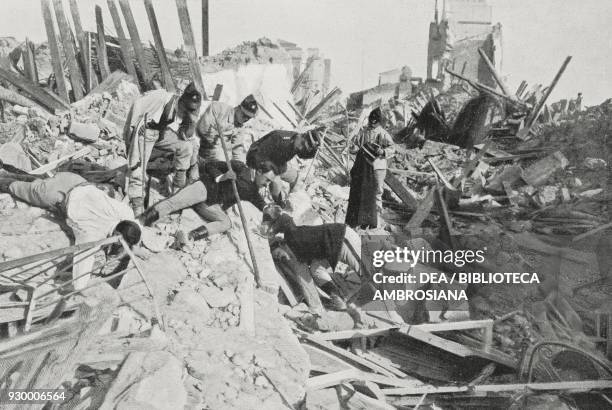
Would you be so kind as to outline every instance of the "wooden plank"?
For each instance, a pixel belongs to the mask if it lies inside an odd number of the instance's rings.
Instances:
[[[299,262],[291,250],[285,245],[283,245],[283,249],[290,255],[290,260],[281,260],[275,261],[275,263],[284,276],[293,279],[298,285],[307,304],[312,311],[321,313],[324,309],[315,285],[307,265]]]
[[[223,88],[222,84],[217,84],[215,87],[212,98],[212,101],[219,101],[222,93]],[[261,108],[261,106],[258,102],[258,106],[260,106]]]
[[[356,338],[369,337],[381,336],[388,335],[390,330],[394,329],[396,330],[400,328],[396,326],[390,326],[388,327],[382,327],[370,329],[359,329],[347,330],[328,332],[317,332],[312,335],[318,339],[330,341],[335,340],[343,340]]]
[[[525,123],[526,134],[535,123],[548,98],[554,89],[572,58],[571,56],[567,56],[561,67],[558,71],[550,85],[540,100],[527,119]]]
[[[41,175],[53,170],[59,166],[62,163],[68,160],[78,158],[88,154],[90,151],[90,147],[85,147],[80,150],[70,154],[68,154],[50,162],[39,167],[27,173],[33,175]]]
[[[572,242],[576,242],[581,240],[587,237],[607,229],[612,228],[612,222],[600,226],[596,228],[576,236],[572,238]]]
[[[395,378],[393,374],[382,367],[373,363],[350,352],[334,345],[330,342],[318,339],[310,335],[306,336],[306,340],[311,343],[346,360],[353,364],[377,373],[390,377]]]
[[[104,29],[104,25],[101,6],[97,5],[95,7],[95,12],[97,32],[97,58],[101,76],[102,80],[106,79],[110,74],[110,69],[108,61],[106,42]]]
[[[341,90],[339,88],[335,88],[324,96],[320,102],[312,109],[308,112],[305,116],[307,120],[312,121],[322,110],[328,106],[337,98],[342,94]]]
[[[428,158],[428,161],[432,168],[446,188],[452,191],[456,189],[450,182],[446,177],[442,171],[436,165],[431,158]]]
[[[0,273],[14,268],[23,266],[35,262],[48,259],[50,260],[55,258],[74,253],[77,253],[88,249],[113,243],[116,243],[121,236],[117,235],[102,240],[89,242],[58,249],[32,255],[16,259],[0,262]]]
[[[134,64],[132,47],[124,32],[120,16],[115,3],[115,0],[107,0],[107,4],[114,24],[121,50],[122,58],[128,72],[134,79],[140,89],[136,68]]]
[[[83,98],[83,82],[80,69],[76,58],[74,46],[72,39],[72,31],[68,23],[63,7],[62,0],[53,0],[54,9],[59,29],[59,35],[62,42],[64,54],[68,66],[69,76],[74,97],[77,101]]]
[[[418,202],[414,197],[393,174],[387,172],[385,179],[386,184],[402,201],[410,210],[416,210],[418,207]]]
[[[308,355],[310,360],[310,371],[320,373],[332,373],[353,368],[352,366],[336,356],[309,344],[301,344],[301,346]]]
[[[23,58],[24,70],[26,75],[33,83],[38,84],[39,82],[38,72],[35,59],[34,44],[26,37],[25,49],[25,53],[23,54]]]
[[[63,68],[57,36],[54,25],[48,0],[41,0],[42,12],[46,30],[50,54],[51,54],[51,60],[57,88],[57,92],[61,99],[67,103],[70,102],[69,96],[64,77]]]
[[[494,353],[484,351],[472,348],[450,340],[445,339],[441,337],[420,329],[415,326],[407,326],[399,329],[398,332],[431,345],[460,357],[480,357],[511,368],[515,369],[518,365],[515,359],[500,352]]]
[[[202,56],[206,57],[209,56],[209,0],[202,0]]]
[[[33,107],[38,105],[37,103],[15,91],[10,90],[1,86],[0,87],[0,100],[8,102],[12,104],[16,104],[25,107]]]
[[[176,91],[176,87],[170,71],[170,67],[164,47],[155,12],[153,5],[152,0],[144,0],[145,8],[149,21],[155,44],[158,60],[159,61],[162,75],[163,84],[167,91],[174,92]]]
[[[197,89],[202,95],[203,99],[207,99],[205,91],[199,62],[195,46],[195,41],[186,0],[176,0],[177,9],[178,11],[180,24],[185,47],[185,51],[188,57],[190,66],[191,76]]]
[[[119,0],[120,5],[128,31],[130,35],[137,62],[145,84],[148,84],[151,78],[146,59],[144,48],[141,42],[136,23],[128,0]]]
[[[515,97],[510,93],[510,92],[501,79],[498,73],[493,64],[482,48],[478,48],[478,51],[485,64],[489,70],[497,84],[505,95],[511,98]]]
[[[299,87],[304,80],[307,74],[310,67],[314,60],[312,57],[309,57],[306,62],[304,68],[292,85],[291,92],[293,95],[297,91]]]
[[[586,380],[584,381],[571,381],[559,382],[537,383],[511,384],[500,384],[457,386],[443,386],[439,387],[433,386],[425,386],[413,389],[409,388],[397,388],[381,389],[385,395],[411,395],[434,394],[443,394],[464,393],[468,395],[480,395],[488,393],[497,393],[519,391],[523,390],[528,391],[544,392],[549,391],[561,391],[567,393],[579,393],[588,392],[594,390],[607,390],[612,389],[612,380]]]
[[[341,384],[353,381],[368,381],[391,386],[404,386],[401,388],[409,388],[423,386],[427,386],[415,379],[402,379],[395,377],[380,376],[380,375],[374,373],[364,372],[354,368],[323,375],[311,377],[306,382],[305,387],[307,391],[314,391]]]
[[[275,102],[273,102],[273,106],[277,109],[285,119],[292,127],[296,128],[297,126]]]
[[[83,29],[77,2],[77,0],[70,0],[69,5],[71,14],[75,29],[75,33],[79,46],[79,58],[82,70],[85,74],[85,87],[88,92],[91,90],[93,82],[89,76],[93,73],[88,70],[89,54],[88,50],[89,46],[88,43],[88,38]]]
[[[0,78],[10,83],[21,90],[21,93],[41,106],[54,115],[58,111],[67,110],[71,107],[67,103],[52,94],[41,87],[22,76],[15,74],[7,70],[0,68]]]
[[[406,229],[412,229],[419,228],[424,221],[429,215],[434,204],[435,200],[437,187],[433,186],[430,190],[426,196],[419,204],[416,210],[410,219],[406,226]]]
[[[436,189],[435,195],[436,197],[436,202],[441,221],[441,227],[439,236],[441,240],[445,242],[452,250],[457,249],[456,242],[454,238],[455,232],[452,224],[452,220],[449,214],[447,206],[441,189]]]

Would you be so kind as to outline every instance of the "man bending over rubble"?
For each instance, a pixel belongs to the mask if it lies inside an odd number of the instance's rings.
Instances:
[[[293,189],[297,183],[299,174],[297,170],[287,164],[293,157],[297,156],[302,159],[308,159],[314,157],[320,143],[320,138],[316,130],[309,131],[302,133],[290,131],[274,130],[253,143],[250,147],[246,157],[246,163],[252,169],[257,169],[258,165],[267,162],[273,164],[274,168],[275,179],[271,182],[269,187],[271,196],[278,204],[282,203],[281,180],[289,183],[291,189]]]
[[[123,135],[127,150],[129,171],[128,194],[135,214],[139,216],[144,210],[142,168],[147,166],[153,150],[173,153],[176,171],[174,176],[173,185],[176,189],[184,187],[187,182],[187,172],[191,182],[198,180],[198,168],[197,164],[198,140],[195,136],[195,125],[201,104],[201,95],[196,89],[193,83],[189,83],[180,97],[163,89],[149,91],[137,99],[132,105],[123,131]],[[147,124],[143,122],[147,115]],[[175,132],[166,132],[170,128]]]
[[[140,226],[135,222],[133,210],[126,204],[110,197],[106,193],[76,174],[68,172],[59,172],[51,178],[44,179],[24,174],[15,174],[0,170],[0,192],[9,193],[15,197],[33,206],[39,207],[57,213],[66,219],[66,223],[72,230],[76,244],[98,241],[111,236],[121,234],[129,246],[133,246],[140,242],[141,234]],[[73,285],[76,290],[85,288],[94,265],[95,258],[98,248],[94,248],[78,255],[79,261],[73,265]]]
[[[295,255],[299,262],[309,265],[311,274],[316,284],[330,296],[333,310],[344,310],[348,308],[346,302],[342,297],[329,272],[330,267],[334,271],[338,261],[346,264],[359,275],[361,271],[361,238],[354,230],[344,224],[338,223],[332,223],[313,226],[296,226],[291,216],[283,212],[278,205],[270,205],[264,209],[262,224],[264,231],[272,238],[279,233],[284,234],[284,241]],[[273,242],[272,248],[273,256],[277,259],[289,258],[288,254],[278,247],[279,242]]]
[[[183,245],[192,240],[198,240],[206,238],[211,235],[226,232],[231,226],[231,222],[225,210],[235,204],[236,200],[230,180],[235,180],[240,198],[249,202],[262,211],[266,203],[259,193],[259,188],[267,185],[274,177],[270,164],[263,164],[256,172],[254,176],[245,164],[235,160],[231,161],[232,171],[228,170],[226,161],[206,161],[202,167],[200,181],[189,185],[172,196],[154,205],[145,212],[142,221],[147,227],[160,218],[177,211],[190,207],[201,217],[208,222],[188,233],[179,231],[176,238],[178,245]]]
[[[213,160],[224,161],[225,157],[222,145],[219,138],[219,127],[228,147],[232,153],[232,159],[237,160],[244,161],[244,156],[245,148],[242,140],[236,129],[242,127],[247,121],[256,116],[258,109],[257,103],[253,95],[248,95],[238,106],[234,107],[222,102],[212,101],[198,121],[196,128],[197,134],[200,140],[199,155],[203,160]]]

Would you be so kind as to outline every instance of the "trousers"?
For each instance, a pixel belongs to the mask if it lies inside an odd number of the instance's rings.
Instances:
[[[139,135],[138,147],[141,148],[139,165],[135,168],[131,170],[128,185],[128,194],[130,198],[143,198],[142,166],[146,167],[151,157],[165,153],[172,153],[174,157],[174,166],[177,171],[186,171],[198,163],[198,159],[199,139],[195,137],[185,140],[179,139],[176,133],[172,132],[163,132],[163,138],[160,138],[160,132],[153,130],[147,130],[147,137]],[[142,149],[144,146],[144,153]]]
[[[9,191],[15,197],[31,205],[53,211],[58,211],[61,205],[65,200],[67,192],[76,186],[86,182],[84,178],[76,174],[68,172],[58,172],[54,177],[46,179],[37,179],[31,182],[17,181],[10,184]]]
[[[160,218],[177,211],[190,207],[202,218],[207,222],[205,225],[209,234],[223,233],[231,228],[231,222],[228,216],[223,210],[219,204],[208,205],[205,202],[207,195],[206,187],[200,180],[187,186],[168,198],[153,206],[158,211]]]
[[[358,274],[360,274],[361,262],[361,236],[351,228],[347,226],[345,235],[339,256],[338,261],[346,264]],[[330,273],[331,267],[328,260],[322,260],[320,259],[311,261],[310,270],[311,274],[316,284],[320,286],[332,280]]]
[[[382,211],[382,198],[384,187],[387,169],[376,169],[374,171],[376,182],[376,203],[378,211]]]

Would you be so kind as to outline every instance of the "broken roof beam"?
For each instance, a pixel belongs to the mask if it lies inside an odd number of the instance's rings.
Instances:
[[[63,100],[68,103],[70,102],[69,96],[65,81],[62,62],[60,55],[59,45],[56,32],[51,13],[51,9],[48,0],[41,0],[41,7],[46,30],[49,48],[51,56],[51,62],[59,96]]]
[[[39,80],[34,51],[34,44],[26,38],[25,48],[25,52],[22,57],[23,57],[24,72],[28,78],[34,83],[38,84]]]
[[[501,78],[495,67],[485,52],[482,48],[478,48],[478,52],[488,68],[494,79],[497,84],[503,93],[508,97],[513,98],[513,96],[508,89],[501,79]]]
[[[122,24],[121,19],[114,0],[107,0],[107,3],[113,22],[120,46],[122,58],[127,71],[134,79],[136,84],[140,89],[136,68],[134,64],[132,47],[129,40],[126,36]]]
[[[63,7],[62,0],[53,0],[54,9],[59,29],[59,35],[62,42],[64,54],[67,63],[72,90],[75,100],[79,100],[83,98],[83,80],[82,80],[80,68],[77,62],[73,41],[72,31],[68,23]]]
[[[124,16],[125,22],[132,41],[133,48],[144,83],[148,85],[151,78],[146,59],[144,48],[141,42],[137,27],[134,18],[130,5],[128,0],[119,0],[120,7]]]
[[[473,80],[471,80],[464,76],[447,69],[446,68],[446,72],[466,82],[478,90],[483,92],[487,92],[493,95],[504,99],[512,104],[516,105],[526,110],[527,105],[521,101],[519,101],[516,99],[505,95],[492,88]]]
[[[89,56],[88,47],[88,38],[83,29],[77,2],[77,0],[70,0],[69,5],[72,18],[74,25],[76,38],[77,40],[80,53],[78,53],[82,71],[85,73],[85,88],[88,93],[91,90],[93,82],[90,76],[93,72],[88,70]]]
[[[311,122],[321,111],[332,103],[336,98],[340,96],[341,90],[336,87],[325,96],[321,100],[317,105],[306,114],[305,118]]]
[[[185,46],[185,50],[189,60],[189,64],[192,78],[197,89],[202,95],[203,99],[207,99],[206,93],[204,87],[200,66],[195,45],[195,41],[188,9],[187,2],[186,0],[176,0],[176,4],[178,12],[181,29]]]
[[[166,90],[170,92],[176,92],[176,87],[170,71],[168,58],[167,58],[155,12],[153,5],[152,0],[144,0],[145,9],[148,17],[155,44],[157,57],[160,64],[163,84]]]
[[[64,110],[68,110],[70,106],[49,92],[26,78],[4,69],[0,68],[0,78],[10,83],[21,90],[22,93],[28,98],[34,101],[52,114],[54,114],[58,111]]]
[[[108,61],[106,43],[104,28],[104,24],[102,14],[102,10],[100,6],[96,4],[95,8],[95,12],[97,32],[97,50],[98,64],[102,80],[106,79],[110,74],[110,69]]]

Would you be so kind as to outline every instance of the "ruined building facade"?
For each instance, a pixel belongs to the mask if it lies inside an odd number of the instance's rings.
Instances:
[[[440,80],[444,85],[449,83],[449,75],[445,72],[446,68],[487,85],[494,86],[494,80],[478,53],[478,48],[482,48],[489,57],[499,71],[501,71],[502,61],[502,35],[501,24],[492,25],[492,9],[486,0],[444,0],[442,8],[442,15],[439,20],[438,10],[436,5],[434,21],[430,23],[429,33],[427,69],[427,80]]]

